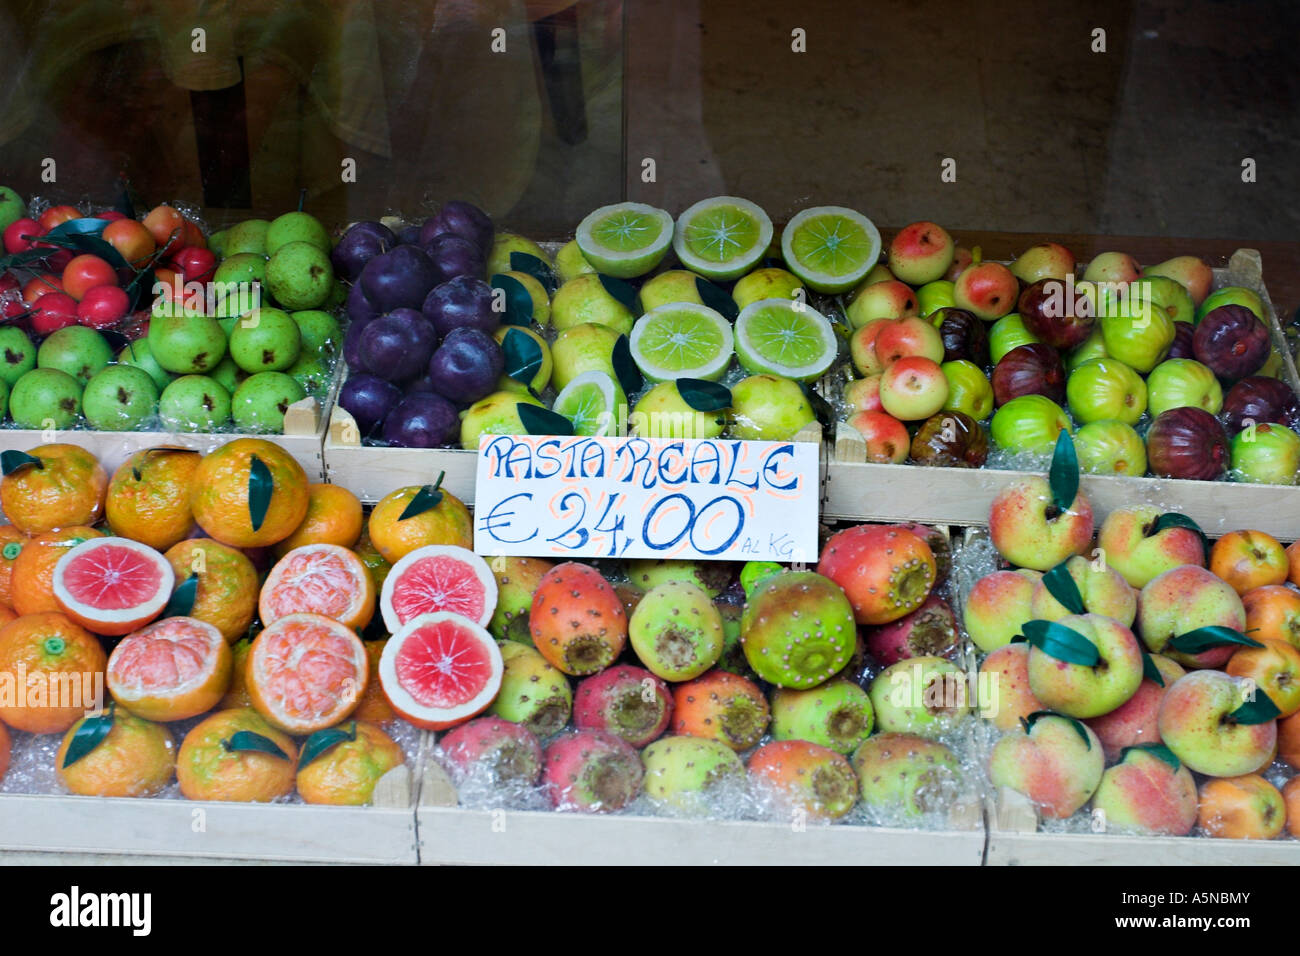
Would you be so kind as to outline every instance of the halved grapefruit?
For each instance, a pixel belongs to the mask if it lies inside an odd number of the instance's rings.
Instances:
[[[149,546],[126,538],[102,537],[84,541],[67,551],[55,565],[52,582],[54,598],[67,616],[94,633],[111,636],[125,635],[141,628],[160,614],[170,598],[174,582],[174,571],[164,556]]]
[[[292,549],[274,565],[262,587],[259,599],[259,614],[264,626],[290,614],[309,613],[328,617],[354,629],[365,629],[373,616],[376,598],[374,583],[369,571],[357,555],[345,548],[331,544],[311,544]]]
[[[367,686],[370,671],[365,647],[354,631],[340,622],[318,614],[298,613],[279,618],[259,633],[248,654],[246,666],[247,689],[254,708],[276,728],[295,735],[311,734],[342,721],[356,708]]]
[[[472,551],[456,546],[429,545],[413,550],[394,564],[384,581],[380,601],[383,620],[390,633],[396,632],[401,626],[420,615],[441,612],[456,613],[486,627],[495,610],[498,594],[496,580],[487,563]]]
[[[213,708],[226,692],[232,674],[232,653],[222,633],[211,624],[190,617],[170,617],[123,638],[108,659],[106,682],[113,699],[136,716],[152,721],[175,721],[197,716]]]
[[[485,710],[499,692],[504,672],[503,659],[495,641],[484,627],[475,621],[456,613],[439,612],[419,615],[402,625],[387,641],[379,662],[379,675],[382,688],[394,710],[413,725],[430,730],[441,730],[464,722]]]

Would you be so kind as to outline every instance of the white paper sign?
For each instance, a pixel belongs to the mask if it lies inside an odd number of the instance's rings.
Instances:
[[[480,441],[475,494],[475,550],[486,557],[501,555],[559,558],[660,558],[815,562],[817,554],[818,499],[818,445],[810,442],[770,442],[698,439],[529,436],[484,436]]]

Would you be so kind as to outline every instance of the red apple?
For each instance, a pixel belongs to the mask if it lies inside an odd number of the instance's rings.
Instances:
[[[129,310],[130,301],[126,292],[119,287],[105,285],[90,289],[83,297],[77,308],[77,316],[80,324],[97,329],[102,329],[114,326],[124,318]]]
[[[874,347],[876,358],[886,369],[900,359],[913,356],[925,357],[935,362],[943,362],[945,351],[942,335],[927,318],[913,317],[885,320],[874,338]]]
[[[1101,283],[1106,282],[1126,285],[1140,277],[1142,268],[1133,257],[1120,252],[1107,252],[1099,255],[1090,262],[1083,275],[1085,281]]]
[[[32,304],[33,313],[31,317],[32,328],[36,335],[43,336],[57,330],[77,323],[77,302],[70,296],[61,292],[49,292],[37,298]]]
[[[897,419],[882,411],[860,411],[848,420],[848,424],[861,433],[866,443],[866,458],[868,462],[885,463],[902,463],[907,459],[910,446],[910,437],[905,426]]]
[[[1018,281],[1004,265],[994,262],[982,262],[970,266],[956,279],[953,294],[955,306],[971,312],[982,320],[992,321],[1010,313],[1016,305],[1019,289]]]
[[[880,388],[880,398],[885,411],[902,421],[916,421],[925,419],[941,410],[949,395],[949,387],[947,379],[938,363],[927,358],[913,356],[900,359],[883,371]]]
[[[211,280],[216,269],[217,263],[216,255],[207,249],[194,246],[186,246],[172,256],[172,261],[182,276],[185,282],[194,282],[205,283]]]
[[[68,205],[59,205],[48,208],[39,218],[39,222],[42,228],[42,232],[47,232],[65,222],[76,219],[83,218],[81,213],[76,207]]]
[[[21,218],[10,224],[3,232],[3,243],[5,252],[11,254],[28,250],[34,243],[32,239],[24,237],[34,237],[42,235],[45,231],[36,220],[28,218]]]

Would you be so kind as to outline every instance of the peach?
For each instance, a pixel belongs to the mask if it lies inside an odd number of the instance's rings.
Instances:
[[[1165,572],[1148,583],[1139,594],[1137,624],[1143,643],[1152,653],[1163,653],[1188,668],[1210,668],[1224,666],[1239,645],[1228,644],[1194,652],[1180,651],[1174,638],[1203,627],[1221,626],[1240,631],[1246,626],[1246,611],[1238,594],[1229,584],[1205,569],[1194,565],[1185,565]]]
[[[1054,818],[1069,817],[1088,802],[1100,783],[1104,769],[1104,758],[1100,743],[1093,732],[1076,720],[1053,714],[1045,714],[1030,722],[1027,731],[1018,731],[1003,736],[994,745],[990,759],[990,778],[995,787],[1007,787],[1024,795],[1039,807],[1044,816]]]
[[[874,345],[876,357],[886,369],[902,358],[919,356],[941,364],[945,354],[944,344],[938,329],[927,318],[913,317],[887,320],[876,336]]]
[[[1112,763],[1118,760],[1122,751],[1129,747],[1160,742],[1157,719],[1160,702],[1167,688],[1187,673],[1180,665],[1163,655],[1151,655],[1151,659],[1163,680],[1163,686],[1145,676],[1138,689],[1128,701],[1109,713],[1084,721],[1096,734],[1101,742],[1108,762]]]
[[[990,652],[1009,644],[1010,640],[1019,635],[1025,622],[1032,619],[1031,603],[1038,572],[1029,572],[1037,576],[1013,571],[997,571],[979,579],[971,589],[964,603],[964,625],[973,642],[983,651]]]
[[[1002,646],[987,656],[979,668],[981,678],[977,685],[985,690],[980,701],[981,715],[989,719],[999,730],[1010,731],[1018,727],[1022,718],[1027,718],[1030,714],[1048,709],[1033,694],[1028,685],[1028,666],[1029,644],[1022,642]]]
[[[1179,566],[1189,564],[1205,566],[1205,554],[1200,536],[1190,529],[1174,526],[1154,532],[1155,523],[1161,512],[1159,508],[1143,506],[1112,511],[1103,522],[1098,535],[1098,545],[1106,562],[1116,569],[1131,586],[1140,589],[1160,574]]]
[[[855,379],[846,385],[843,392],[843,400],[854,411],[882,411],[883,407],[880,402],[879,393],[880,374],[875,374],[859,379]]]
[[[1250,714],[1254,685],[1215,669],[1190,672],[1167,688],[1160,703],[1157,720],[1160,738],[1190,770],[1213,776],[1231,777],[1255,772],[1269,763],[1277,745],[1277,723],[1273,718],[1256,723],[1242,722],[1258,719]]]
[[[1300,770],[1300,713],[1291,716],[1277,721],[1277,757],[1294,769]]]
[[[1292,778],[1286,782],[1281,791],[1285,802],[1287,822],[1287,831],[1293,837],[1300,838],[1300,776]]]
[[[1053,656],[1032,642],[1028,660],[1028,674],[1031,693],[1049,709],[1077,719],[1095,717],[1111,712],[1130,699],[1143,681],[1143,659],[1140,645],[1130,630],[1119,622],[1096,614],[1069,615],[1057,623],[1079,635],[1095,648],[1100,658],[1095,665],[1076,664]]]
[[[919,221],[904,227],[891,241],[888,248],[888,265],[893,274],[902,281],[918,286],[942,278],[952,263],[955,253],[955,243],[947,231],[933,222]]]
[[[1278,789],[1258,774],[1248,774],[1233,777],[1207,780],[1201,785],[1198,823],[1208,836],[1232,839],[1273,839],[1281,834],[1287,822],[1287,803]]]
[[[904,424],[884,411],[859,411],[848,420],[848,424],[861,434],[866,444],[866,461],[876,463],[903,463],[909,456],[911,438]]]
[[[846,313],[852,327],[858,329],[876,318],[895,319],[919,315],[919,307],[915,292],[906,284],[896,279],[888,279],[865,286],[847,307]]]
[[[1228,662],[1226,672],[1235,677],[1250,679],[1278,708],[1280,717],[1286,718],[1300,710],[1300,651],[1285,641],[1264,639],[1262,648],[1244,646],[1239,648]]]
[[[1081,492],[1068,510],[1062,511],[1055,506],[1047,479],[1038,475],[1031,475],[1013,482],[998,493],[991,504],[989,522],[990,534],[998,553],[1015,565],[1045,572],[1071,556],[1083,554],[1091,543],[1094,526],[1092,505]]]
[[[1074,581],[1087,613],[1109,617],[1128,627],[1132,626],[1137,612],[1137,593],[1115,569],[1105,564],[1099,570],[1086,557],[1076,556],[1067,560],[1066,569]],[[1035,619],[1059,620],[1072,613],[1052,595],[1045,581],[1040,581],[1034,590],[1030,606]]]
[[[1260,531],[1241,530],[1228,533],[1215,542],[1211,552],[1209,566],[1210,570],[1235,588],[1239,595],[1258,587],[1283,584],[1289,575],[1289,561],[1286,551],[1276,539]]]
[[[156,251],[157,245],[152,235],[142,223],[127,219],[112,221],[105,227],[102,238],[115,248],[125,260],[133,265],[141,265]]]
[[[1197,822],[1198,798],[1196,783],[1191,773],[1166,751],[1172,763],[1156,751],[1136,747],[1127,751],[1119,763],[1105,771],[1092,801],[1093,809],[1104,811],[1106,827],[1143,833],[1182,836],[1189,834]]]
[[[185,219],[179,211],[168,205],[160,205],[151,210],[142,222],[153,238],[157,246],[164,248],[174,243],[176,249],[184,245]]]
[[[1300,587],[1300,540],[1290,545],[1286,550],[1289,568],[1288,573],[1288,578],[1291,583]]]
[[[1242,595],[1242,601],[1246,614],[1245,633],[1256,640],[1283,640],[1300,649],[1300,594],[1288,587],[1281,585],[1266,585],[1251,590]]]

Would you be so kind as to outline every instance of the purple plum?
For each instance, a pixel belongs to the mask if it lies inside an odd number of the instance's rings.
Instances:
[[[345,307],[350,320],[354,322],[366,322],[383,314],[368,301],[359,282],[351,286],[346,301]]]
[[[417,225],[409,225],[404,227],[397,233],[398,241],[403,244],[420,245],[421,226]]]
[[[457,200],[453,200],[444,204],[436,214],[425,221],[420,232],[420,245],[426,245],[437,236],[450,233],[472,241],[485,255],[491,250],[495,231],[491,218],[482,210],[473,204]]]
[[[501,348],[491,335],[478,329],[460,328],[450,332],[429,361],[428,377],[440,394],[452,400],[467,402],[477,401],[495,390],[497,381],[504,371],[504,356]]]
[[[377,222],[359,222],[347,231],[331,254],[331,260],[337,275],[349,282],[354,282],[359,276],[365,264],[371,259],[390,250],[398,243],[391,230]]]
[[[454,234],[442,234],[435,237],[423,247],[444,282],[459,276],[465,276],[482,279],[486,270],[486,258],[484,252],[470,240]]]
[[[385,420],[390,411],[402,398],[401,390],[391,383],[375,376],[363,373],[350,375],[341,387],[338,400],[340,406],[353,416],[362,435],[368,435]]]
[[[391,445],[410,447],[426,448],[449,444],[458,437],[460,428],[459,416],[454,405],[437,393],[421,392],[406,396],[389,413],[384,423],[383,438]]]
[[[367,324],[360,336],[357,346],[360,369],[393,382],[398,382],[420,375],[438,344],[438,336],[432,325],[418,312],[412,309],[397,309]]]
[[[350,371],[361,371],[362,369],[359,349],[360,339],[364,330],[377,316],[372,318],[356,319],[351,322],[344,337],[343,350],[344,361]]]
[[[438,269],[422,249],[416,246],[400,245],[388,252],[371,258],[363,268],[359,281],[366,299],[381,312],[389,312],[401,308],[418,309],[439,278]]]
[[[493,291],[491,286],[484,281],[466,276],[460,276],[436,286],[429,294],[422,305],[422,312],[434,325],[443,338],[456,328],[475,328],[490,334],[496,331],[500,323],[500,314],[492,309]]]

